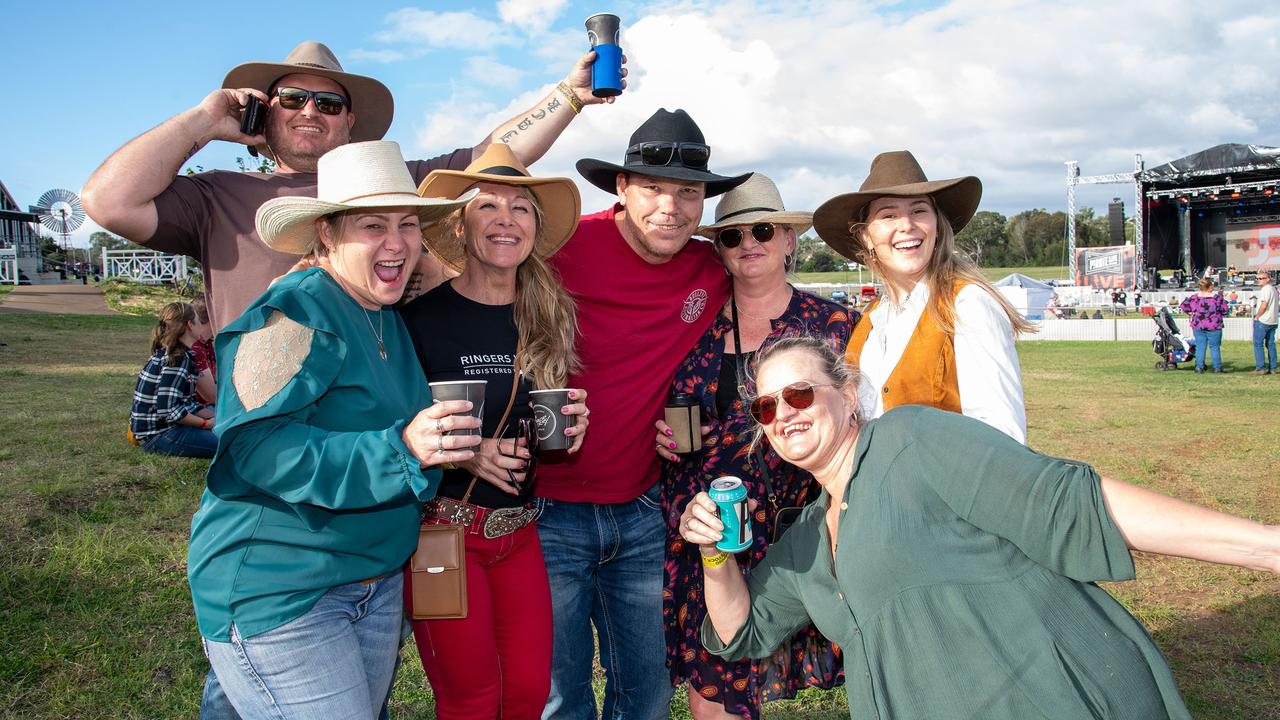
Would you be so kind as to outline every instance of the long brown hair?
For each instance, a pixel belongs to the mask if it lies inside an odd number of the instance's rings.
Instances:
[[[932,321],[948,335],[953,337],[955,328],[955,299],[960,287],[965,284],[974,284],[986,291],[999,305],[1007,317],[1015,335],[1036,332],[1036,327],[1024,318],[1013,306],[989,281],[973,261],[956,249],[955,233],[949,220],[939,209],[932,196],[926,196],[937,220],[936,238],[927,270],[927,281],[931,298],[926,308]],[[866,233],[870,202],[860,209],[850,227],[853,234],[862,250],[861,254],[873,271],[883,276],[883,269],[874,254],[866,251]]]
[[[167,361],[170,366],[178,365],[188,348],[180,339],[188,331],[188,325],[196,319],[196,313],[191,304],[184,302],[173,302],[166,305],[159,311],[157,323],[152,332],[151,341],[151,354],[162,348],[166,349]]]

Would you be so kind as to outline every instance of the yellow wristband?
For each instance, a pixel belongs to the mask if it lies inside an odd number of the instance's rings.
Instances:
[[[730,557],[729,553],[722,551],[714,555],[702,555],[701,559],[704,566],[711,568],[718,567],[726,563]]]
[[[583,104],[570,87],[565,82],[561,81],[557,86],[557,90],[562,94],[575,114],[579,114],[583,108]]]

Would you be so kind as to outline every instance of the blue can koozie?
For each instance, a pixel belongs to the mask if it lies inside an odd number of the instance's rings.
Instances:
[[[724,526],[722,538],[716,545],[717,549],[727,552],[738,552],[746,549],[752,545],[752,530],[747,501],[747,490],[742,480],[736,477],[727,476],[718,478],[712,481],[708,494],[711,500],[717,504],[721,522]]]
[[[606,97],[620,95],[622,91],[622,51],[619,44],[620,30],[620,19],[615,15],[603,13],[591,16],[585,22],[591,47],[598,54],[592,64],[592,94],[596,97]]]

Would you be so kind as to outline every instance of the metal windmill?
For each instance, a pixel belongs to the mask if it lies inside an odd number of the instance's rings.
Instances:
[[[53,189],[46,192],[37,200],[37,204],[28,209],[39,216],[41,224],[50,230],[61,234],[64,262],[64,268],[71,233],[78,229],[85,219],[85,214],[79,198],[74,192],[64,189]]]

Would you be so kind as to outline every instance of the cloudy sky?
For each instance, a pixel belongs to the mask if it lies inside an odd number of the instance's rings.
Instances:
[[[28,32],[7,33],[0,55],[10,93],[7,113],[0,117],[0,178],[24,207],[54,186],[78,190],[94,167],[122,142],[200,101],[237,62],[281,59],[297,41],[316,38],[331,45],[348,70],[381,78],[396,95],[396,119],[387,138],[399,141],[408,157],[424,157],[475,143],[501,121],[530,105],[560,79],[587,45],[582,20],[597,11],[620,14],[631,87],[613,106],[587,108],[534,171],[577,178],[572,162],[584,156],[619,162],[631,131],[659,107],[687,109],[713,145],[712,170],[725,173],[759,170],[778,181],[789,207],[808,210],[832,195],[857,189],[877,152],[912,149],[932,179],[973,173],[985,182],[983,208],[1008,213],[1035,207],[1065,210],[1064,160],[1078,160],[1085,175],[1130,171],[1137,152],[1152,166],[1225,141],[1280,146],[1280,11],[1268,2],[1165,0],[1008,0],[670,3],[627,0],[604,5],[563,0],[499,0],[495,3],[363,3],[256,2],[254,23],[239,12],[212,17],[185,4],[66,2],[55,15],[29,2],[5,3],[5,19]],[[190,161],[206,168],[232,168],[244,148],[216,142]],[[1095,186],[1081,191],[1079,204],[1104,210],[1112,195],[1133,202],[1127,186]],[[585,209],[603,208],[610,198],[581,181]]]

